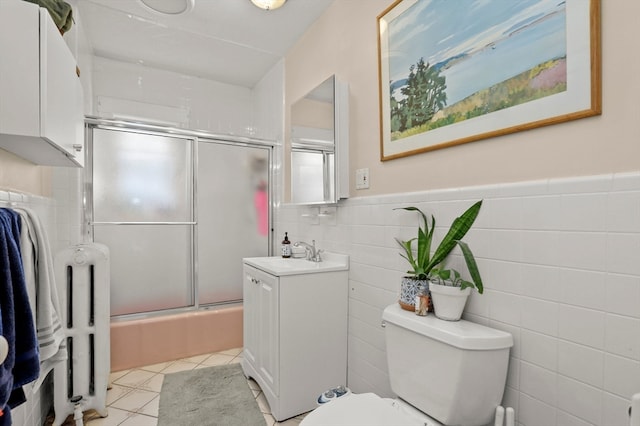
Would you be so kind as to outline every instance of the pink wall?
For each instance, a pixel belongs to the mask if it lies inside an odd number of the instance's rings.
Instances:
[[[32,163],[4,150],[0,149],[0,188],[37,195],[46,196],[51,196],[51,167],[37,166]]]
[[[640,153],[638,118],[640,114],[640,105],[637,101],[640,69],[640,56],[634,54],[640,33],[635,19],[640,13],[640,1],[601,1],[602,77],[603,104],[602,115],[484,140],[389,161],[380,162],[377,31],[377,17],[393,2],[389,0],[355,0],[351,1],[335,1],[287,54],[285,61],[285,120],[289,129],[290,105],[333,73],[350,84],[350,143],[351,197],[410,192],[429,189],[454,188],[472,185],[513,182],[560,177],[580,176],[637,170]],[[355,190],[354,173],[358,168],[370,168],[370,190]]]

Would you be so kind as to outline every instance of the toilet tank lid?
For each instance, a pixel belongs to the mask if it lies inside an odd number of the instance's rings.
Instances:
[[[455,321],[440,320],[432,314],[425,316],[418,316],[411,312],[402,309],[396,302],[384,309],[383,316],[384,321],[458,348],[470,350],[491,350],[509,348],[513,345],[513,339],[510,333],[498,330],[465,320]]]

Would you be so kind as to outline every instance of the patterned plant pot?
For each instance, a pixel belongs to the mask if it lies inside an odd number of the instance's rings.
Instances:
[[[413,312],[415,309],[415,299],[421,290],[429,291],[429,280],[419,280],[412,277],[403,277],[401,283],[401,288],[399,302],[401,308]]]

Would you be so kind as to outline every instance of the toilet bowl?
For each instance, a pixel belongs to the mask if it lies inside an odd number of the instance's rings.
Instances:
[[[299,425],[304,426],[326,426],[330,425],[353,426],[443,426],[438,422],[399,399],[382,398],[373,393],[364,393],[362,394],[353,394],[337,399],[318,408],[307,415]]]
[[[391,390],[397,395],[398,399],[382,398],[372,393],[353,394],[336,399],[321,406],[307,415],[300,425],[307,426],[383,426],[440,426],[444,425],[477,426],[485,425],[491,422],[496,408],[501,402],[505,386],[510,348],[513,344],[513,337],[508,333],[464,320],[454,322],[441,320],[433,316],[422,317],[401,309],[397,303],[384,309],[383,318]]]

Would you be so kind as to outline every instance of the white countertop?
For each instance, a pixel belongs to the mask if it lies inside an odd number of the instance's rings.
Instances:
[[[243,262],[254,267],[276,276],[298,275],[302,274],[319,273],[337,271],[344,271],[349,269],[349,256],[334,253],[322,252],[323,261],[319,262],[313,262],[305,259],[287,258],[283,258],[280,256],[262,257],[244,258]]]

